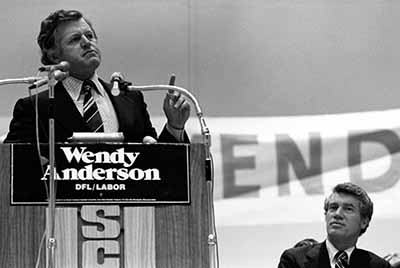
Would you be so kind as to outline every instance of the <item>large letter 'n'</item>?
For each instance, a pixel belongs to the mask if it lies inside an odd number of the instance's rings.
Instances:
[[[304,189],[307,194],[322,194],[323,192],[321,177],[315,178],[322,173],[322,148],[320,134],[312,134],[311,132],[309,142],[309,166],[306,165],[305,160],[294,140],[288,135],[277,135],[277,158],[278,180],[278,187],[279,195],[290,195],[289,182],[289,171],[291,166]],[[314,177],[310,180],[305,180],[310,177]]]

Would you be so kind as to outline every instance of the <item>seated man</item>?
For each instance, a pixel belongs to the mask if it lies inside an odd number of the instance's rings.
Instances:
[[[358,268],[391,268],[390,264],[386,261],[373,253],[362,249],[356,248],[358,237],[364,233],[368,227],[373,213],[373,204],[366,192],[360,187],[351,183],[343,183],[335,186],[332,193],[325,201],[324,205],[327,236],[325,241],[317,244],[289,249],[283,252],[279,263],[278,268],[304,268],[308,267],[323,268],[346,268],[351,267]]]
[[[190,106],[185,97],[176,92],[167,94],[165,98],[163,108],[167,118],[167,123],[159,137],[153,127],[141,92],[130,92],[114,96],[110,93],[111,85],[98,77],[96,70],[101,62],[101,52],[98,46],[98,38],[92,25],[79,11],[69,10],[58,10],[42,21],[39,35],[37,39],[42,53],[42,63],[46,65],[55,65],[65,61],[69,63],[69,77],[55,84],[55,113],[54,117],[55,133],[55,140],[59,142],[66,141],[75,132],[123,132],[126,142],[137,142],[154,143],[158,140],[164,142],[190,142],[184,130],[185,124],[190,114]],[[13,116],[5,142],[34,142],[36,138],[35,97],[31,98],[27,97],[18,100],[14,108]],[[48,90],[38,94],[38,134],[40,142],[47,142],[49,134],[49,103]]]

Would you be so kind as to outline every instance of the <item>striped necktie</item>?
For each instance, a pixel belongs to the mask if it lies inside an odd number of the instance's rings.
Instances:
[[[337,252],[334,258],[335,266],[335,268],[348,268],[350,267],[348,263],[348,257],[346,252],[344,251],[340,251],[338,252]]]
[[[91,89],[97,89],[94,83],[90,80],[85,80],[82,86],[81,92],[84,96],[83,111],[83,117],[90,131],[95,132],[104,132],[103,122],[100,115],[98,108],[94,99],[91,92]]]

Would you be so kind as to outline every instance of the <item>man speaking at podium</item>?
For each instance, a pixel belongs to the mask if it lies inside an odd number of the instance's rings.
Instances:
[[[41,62],[46,65],[61,65],[67,61],[69,76],[55,85],[55,141],[64,142],[75,132],[122,132],[126,142],[133,142],[154,143],[158,141],[163,142],[190,142],[184,128],[185,124],[190,115],[190,106],[185,97],[177,92],[167,93],[164,100],[163,109],[167,118],[167,122],[159,137],[153,127],[141,92],[133,91],[114,96],[110,93],[112,85],[104,81],[97,76],[96,71],[101,62],[101,54],[96,33],[91,23],[79,11],[71,10],[58,10],[42,21],[39,35],[37,39],[42,53]],[[11,143],[18,142],[35,142],[36,138],[35,109],[35,97],[31,98],[27,97],[18,100],[14,108],[13,116],[5,142]],[[49,103],[48,90],[38,94],[38,110],[39,118],[38,130],[40,142],[48,142],[49,116]]]

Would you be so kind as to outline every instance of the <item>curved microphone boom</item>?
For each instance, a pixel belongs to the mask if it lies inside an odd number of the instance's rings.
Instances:
[[[158,90],[177,91],[189,98],[190,100],[193,104],[195,108],[196,112],[196,114],[200,122],[201,130],[202,134],[203,134],[205,139],[204,141],[206,145],[211,146],[211,143],[209,130],[205,122],[201,108],[198,101],[197,100],[187,89],[180,87],[169,85],[154,85],[138,86],[132,85],[127,87],[128,92],[129,91],[156,91]]]
[[[126,90],[131,91],[146,91],[167,90],[170,94],[172,90],[173,91],[177,91],[189,98],[194,105],[198,119],[199,119],[203,140],[205,147],[205,176],[207,184],[208,220],[208,227],[210,232],[207,238],[207,240],[209,247],[209,251],[210,261],[213,265],[210,267],[219,267],[218,252],[218,246],[215,223],[214,207],[213,202],[213,182],[213,167],[211,151],[211,136],[208,128],[205,122],[201,108],[196,98],[187,90],[183,88],[172,85],[159,85],[137,86],[131,85],[126,88]],[[170,80],[170,84],[173,84],[175,79],[173,75]]]
[[[141,86],[129,85],[125,87],[124,86],[124,90],[131,91],[160,91],[158,90],[167,91],[170,93],[173,91],[177,91],[189,98],[189,99],[193,104],[200,122],[202,134],[205,136],[205,144],[211,146],[211,142],[209,134],[209,130],[205,122],[201,108],[196,98],[188,90],[184,88],[171,85],[151,85]],[[114,72],[111,76],[111,82],[113,85],[111,92],[116,97],[120,92],[119,83],[123,81],[123,75],[119,72]],[[171,78],[170,84],[173,84],[175,80],[174,74]]]
[[[130,82],[126,83],[121,77],[121,73],[114,73],[111,77],[111,81],[113,84],[113,89],[120,91],[119,87],[117,87],[121,81],[125,84],[121,88],[121,90],[130,91],[156,91],[160,90],[167,91],[170,95],[173,91],[177,91],[188,98],[193,104],[200,123],[201,131],[205,148],[205,176],[207,184],[208,216],[208,227],[210,232],[207,238],[209,249],[210,261],[213,261],[213,267],[219,267],[218,249],[218,245],[216,232],[213,199],[213,167],[211,151],[211,137],[210,132],[207,126],[199,103],[192,93],[191,93],[185,88],[174,86],[175,75],[172,75],[170,81],[170,85],[156,85],[136,86],[131,84]]]

